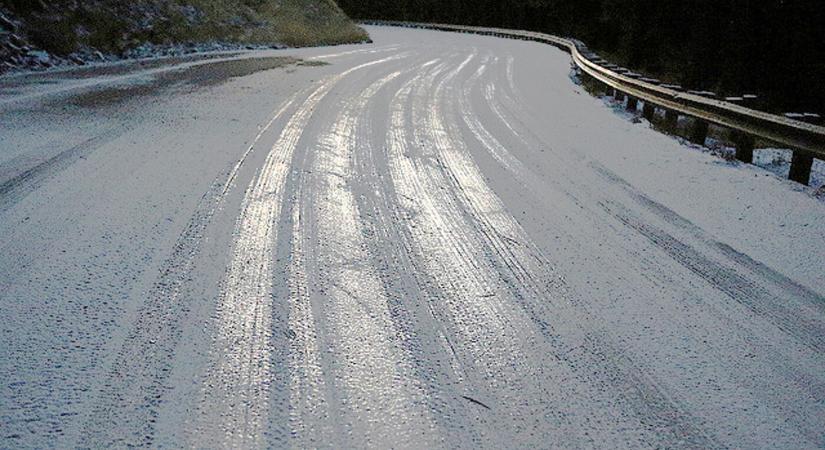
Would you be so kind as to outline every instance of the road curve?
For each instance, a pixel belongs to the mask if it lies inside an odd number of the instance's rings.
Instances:
[[[227,55],[161,65],[0,80],[0,308],[0,448],[143,446],[217,448],[309,447],[488,448],[819,448],[825,443],[825,207],[809,191],[754,167],[724,161],[655,131],[585,93],[571,78],[568,55],[537,43],[417,30],[370,27],[373,45]]]

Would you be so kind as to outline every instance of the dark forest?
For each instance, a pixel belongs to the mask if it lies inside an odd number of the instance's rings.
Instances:
[[[825,112],[825,2],[817,0],[705,0],[683,1],[627,0],[536,0],[514,1],[486,0],[340,0],[339,5],[355,19],[381,19],[503,27],[545,32],[581,39],[608,60],[692,89],[713,90],[721,95],[758,94],[764,107],[777,112],[802,111]]]

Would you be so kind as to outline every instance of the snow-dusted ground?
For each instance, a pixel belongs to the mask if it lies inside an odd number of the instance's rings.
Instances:
[[[662,447],[813,448],[825,444],[825,205],[806,190],[757,167],[731,164],[622,117],[569,81],[569,57],[549,46],[486,37],[370,27],[375,45],[248,53],[205,61],[80,76],[67,72],[31,79],[0,80],[0,253],[0,447],[92,447],[138,445],[153,447]],[[284,54],[331,64],[314,66],[260,59]]]
[[[783,179],[787,179],[789,174],[793,152],[789,149],[768,147],[763,144],[754,150],[754,158],[752,164],[766,170]],[[736,149],[731,143],[714,135],[710,135],[703,146],[692,144],[682,137],[675,136],[673,137],[692,149],[708,153],[723,159],[732,165],[744,164],[735,160]],[[792,188],[805,190],[815,197],[825,199],[825,161],[814,158],[808,188],[791,183]],[[634,112],[626,109],[627,100],[618,101],[613,97],[602,92],[590,92],[601,98],[616,114],[636,123],[643,123],[649,126],[653,125],[642,117],[641,105]],[[686,129],[690,124],[690,120],[683,116],[679,118],[680,133],[684,135]],[[581,84],[578,73],[572,73],[571,78],[575,84]],[[656,122],[661,123],[664,115],[664,111],[658,110]],[[716,126],[711,126],[711,132],[724,133],[722,129]]]

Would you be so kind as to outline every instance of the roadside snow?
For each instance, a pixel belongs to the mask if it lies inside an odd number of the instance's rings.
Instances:
[[[776,148],[756,148],[754,152],[753,166],[763,169],[787,181],[792,155],[792,151],[788,149]],[[716,156],[731,164],[742,164],[735,160],[735,148],[717,137],[709,136],[704,147],[692,143],[683,137],[670,135],[686,147]],[[642,101],[636,111],[630,111],[626,109],[626,101],[618,102],[610,95],[600,95],[599,98],[618,115],[633,123],[640,124],[644,123],[652,128],[657,128],[642,117]],[[825,161],[814,158],[809,185],[809,189],[805,189],[810,195],[825,200]],[[577,84],[581,85],[581,81],[575,74],[571,74],[571,79]],[[685,117],[680,117],[680,127],[686,121]]]

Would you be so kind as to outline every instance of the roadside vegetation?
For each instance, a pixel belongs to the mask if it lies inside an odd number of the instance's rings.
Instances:
[[[4,14],[14,22],[13,30],[0,29],[0,33],[15,33],[23,41],[57,56],[65,56],[79,52],[99,51],[105,54],[120,55],[144,44],[159,45],[195,44],[213,42],[256,45],[308,46],[360,42],[368,39],[367,34],[350,20],[332,0],[137,0],[133,1],[111,0],[0,0],[0,14]]]

